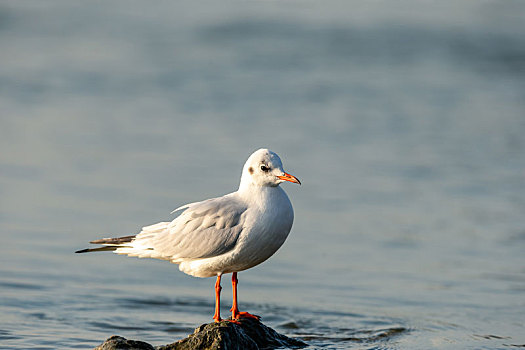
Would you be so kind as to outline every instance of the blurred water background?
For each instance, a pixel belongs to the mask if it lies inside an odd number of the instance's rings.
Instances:
[[[263,265],[239,274],[240,308],[263,316],[263,321],[283,333],[305,339],[313,349],[509,349],[525,346],[525,2],[517,1],[346,1],[226,2],[55,1],[1,1],[0,14],[0,349],[73,349],[94,347],[113,333],[159,345],[175,341],[211,319],[214,304],[213,279],[197,279],[184,274],[167,262],[129,258],[108,254],[74,255],[93,238],[134,234],[143,226],[171,218],[170,211],[183,204],[235,191],[245,159],[257,148],[268,147],[281,155],[286,170],[301,179],[303,186],[284,184],[297,214],[292,232],[283,248]],[[231,298],[229,280],[223,282],[224,316]]]

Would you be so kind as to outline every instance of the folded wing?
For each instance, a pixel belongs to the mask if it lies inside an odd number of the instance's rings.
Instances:
[[[233,196],[229,195],[223,197],[215,198],[200,202],[190,204],[180,208],[184,210],[178,217],[171,222],[164,222],[144,227],[140,233],[130,242],[125,243],[116,249],[116,253],[133,256],[163,259],[178,263],[189,260],[207,258],[224,254],[232,250],[235,246],[243,229],[247,207],[240,201]]]

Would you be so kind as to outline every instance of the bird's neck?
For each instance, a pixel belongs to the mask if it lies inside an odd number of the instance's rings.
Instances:
[[[237,192],[239,196],[248,202],[257,202],[264,203],[281,194],[282,190],[279,186],[271,187],[273,186],[257,186],[253,184],[244,184],[242,182]]]

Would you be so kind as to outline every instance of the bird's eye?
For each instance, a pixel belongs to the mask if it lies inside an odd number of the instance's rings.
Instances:
[[[262,166],[260,167],[262,171],[267,172],[271,169],[270,168],[264,165],[260,165]]]

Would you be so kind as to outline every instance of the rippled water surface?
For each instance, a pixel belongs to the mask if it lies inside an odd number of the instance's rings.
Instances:
[[[281,155],[286,170],[300,178],[304,185],[283,184],[294,205],[296,219],[290,236],[279,252],[264,264],[239,274],[240,308],[263,316],[263,321],[280,332],[306,340],[312,349],[512,349],[525,346],[525,4],[519,1],[495,2],[233,2],[211,3],[135,2],[3,1],[0,10],[0,349],[90,349],[114,334],[159,345],[175,341],[212,318],[214,303],[213,280],[189,277],[167,262],[129,258],[107,253],[75,255],[92,238],[135,234],[143,226],[172,218],[169,212],[182,204],[228,193],[237,188],[243,162],[254,149],[268,147]],[[232,299],[228,275],[223,280],[224,316]]]

